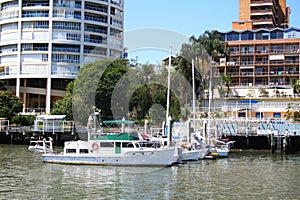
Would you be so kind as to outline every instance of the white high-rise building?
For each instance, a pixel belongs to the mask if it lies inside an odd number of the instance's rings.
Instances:
[[[26,109],[39,109],[49,114],[53,102],[65,95],[65,87],[71,80],[75,79],[82,64],[100,59],[111,57],[121,57],[123,52],[123,35],[124,7],[123,0],[1,0],[0,6],[1,10],[0,21],[0,80],[4,80],[7,88],[21,99]]]

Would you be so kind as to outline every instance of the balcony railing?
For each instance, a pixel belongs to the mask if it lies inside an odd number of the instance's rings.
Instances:
[[[25,3],[21,5],[24,7],[40,7],[49,6],[49,3]]]
[[[250,4],[260,4],[273,3],[273,0],[251,0]]]
[[[254,74],[254,72],[240,72],[240,75],[243,76],[253,76]]]

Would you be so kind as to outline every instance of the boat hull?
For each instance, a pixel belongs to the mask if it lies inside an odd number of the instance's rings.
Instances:
[[[226,150],[219,150],[217,149],[218,156],[221,157],[228,157],[228,153],[230,153]]]
[[[194,150],[188,151],[190,150],[184,150],[182,153],[182,161],[196,161],[203,157],[203,150]]]
[[[173,162],[174,148],[170,148],[168,149],[159,149],[155,151],[137,151],[127,152],[121,156],[101,156],[91,153],[84,155],[74,155],[52,154],[43,154],[43,162],[48,163],[64,164],[85,165],[102,165],[107,166],[105,165],[126,166],[170,166]]]

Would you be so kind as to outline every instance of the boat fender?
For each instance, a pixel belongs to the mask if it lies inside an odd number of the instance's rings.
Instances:
[[[92,149],[95,150],[96,150],[100,147],[99,146],[95,141],[92,145]]]

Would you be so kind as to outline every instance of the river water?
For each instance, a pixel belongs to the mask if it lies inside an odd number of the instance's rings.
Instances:
[[[0,145],[0,199],[96,199],[244,199],[300,199],[300,154],[289,155],[279,154],[271,154],[267,152],[232,152],[228,158],[213,160],[202,160],[195,162],[190,162],[182,165],[163,168],[129,167],[82,166],[50,164],[43,164],[41,154],[34,153],[27,151],[27,146],[19,145]]]

